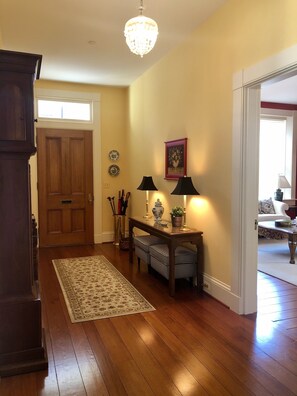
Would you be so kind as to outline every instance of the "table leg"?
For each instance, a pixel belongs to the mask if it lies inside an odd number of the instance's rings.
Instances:
[[[295,254],[297,242],[295,237],[294,239],[294,235],[289,235],[288,240],[288,244],[290,252],[290,262],[291,264],[295,264]]]
[[[129,223],[129,262],[132,263],[133,263],[133,223],[132,225],[130,220]]]
[[[169,254],[169,292],[170,296],[174,296],[175,294],[175,250],[176,246],[171,242],[168,244]]]
[[[197,253],[197,285],[198,291],[201,291],[203,288],[203,283],[204,263],[204,257],[203,240],[202,235],[199,241],[196,245]]]

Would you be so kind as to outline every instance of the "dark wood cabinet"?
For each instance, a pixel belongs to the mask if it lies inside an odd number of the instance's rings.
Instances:
[[[34,143],[33,81],[39,76],[41,55],[19,53],[1,50],[0,55],[0,376],[12,375],[47,368],[46,350],[43,340],[41,317],[41,304],[39,292],[38,278],[34,266],[34,255],[33,246],[29,159],[36,151]]]

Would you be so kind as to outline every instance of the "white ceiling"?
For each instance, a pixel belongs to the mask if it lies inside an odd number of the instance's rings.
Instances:
[[[161,58],[221,6],[227,0],[144,0],[144,15],[155,19],[159,26],[159,35],[155,48],[148,54],[141,58],[131,53],[126,45],[123,33],[125,22],[129,19],[139,14],[140,0],[0,0],[0,33],[3,43],[3,49],[41,54],[43,58],[41,72],[42,79],[83,83],[122,86],[127,86]],[[297,104],[297,76],[272,84],[262,85],[261,100],[283,103],[292,103]]]
[[[159,27],[159,34],[157,42],[152,52],[141,58],[131,53],[126,45],[123,33],[125,23],[129,19],[139,14],[140,0],[0,0],[0,30],[4,49],[23,52],[42,54],[43,58],[41,72],[42,79],[84,83],[123,86],[127,86],[156,62],[175,46],[227,0],[144,0],[144,15],[151,18],[155,19]]]
[[[261,100],[264,101],[278,103],[297,104],[297,76],[294,76],[272,84],[266,84],[261,87]]]

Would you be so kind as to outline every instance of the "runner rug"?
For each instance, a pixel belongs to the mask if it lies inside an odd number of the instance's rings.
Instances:
[[[103,255],[96,256],[62,259],[57,259],[53,260],[54,267],[61,286],[71,321],[74,323],[137,313],[151,311],[155,309],[131,284]]]

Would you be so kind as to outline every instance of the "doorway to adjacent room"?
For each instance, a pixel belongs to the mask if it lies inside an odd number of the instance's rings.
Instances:
[[[257,311],[257,270],[258,236],[257,225],[258,201],[259,140],[259,128],[261,93],[261,86],[297,75],[297,67],[296,46],[286,50],[247,69],[242,70],[234,75],[234,81],[233,96],[234,100],[233,137],[233,181],[233,243],[234,249],[233,254],[232,285],[231,290],[238,298],[234,308],[238,313],[247,314]]]

